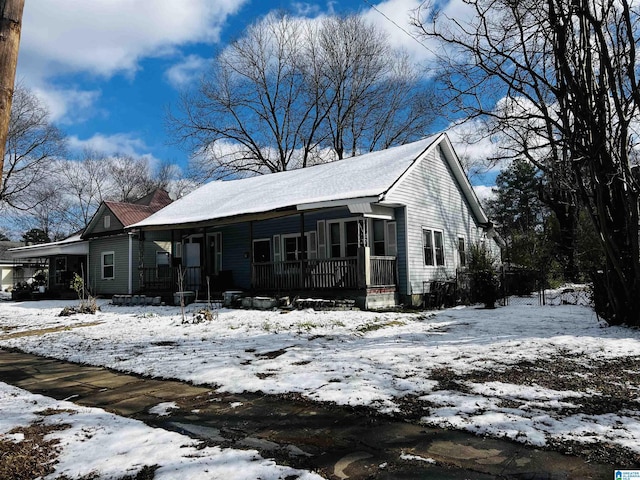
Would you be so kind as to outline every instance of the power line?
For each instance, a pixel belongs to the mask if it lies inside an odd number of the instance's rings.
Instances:
[[[428,51],[428,52],[433,53],[428,47],[424,44],[413,34],[407,30],[385,14],[385,13],[380,10],[373,4],[368,0],[361,0],[371,8],[381,15],[388,21],[420,45]]]

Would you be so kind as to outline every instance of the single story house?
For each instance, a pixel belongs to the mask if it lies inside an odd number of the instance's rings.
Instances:
[[[484,242],[494,253],[499,254],[499,239],[476,196],[447,135],[441,133],[413,143],[313,167],[229,181],[213,181],[140,221],[123,226],[128,234],[146,238],[164,235],[168,257],[160,263],[155,255],[140,255],[140,270],[121,271],[129,283],[141,271],[139,287],[142,292],[166,289],[194,290],[203,293],[234,288],[259,294],[349,297],[358,299],[359,305],[365,308],[383,307],[397,304],[416,305],[421,303],[426,283],[432,280],[455,277],[456,269],[465,266],[470,244]],[[100,269],[102,278],[112,257],[105,257],[107,244],[91,249],[92,264]],[[120,274],[113,267],[110,274],[115,285]],[[102,221],[99,213],[90,234],[96,233],[95,224]]]
[[[0,290],[5,291],[10,291],[17,282],[21,283],[26,282],[34,276],[38,270],[39,264],[33,261],[23,262],[16,262],[8,252],[9,249],[24,246],[24,242],[0,241]]]

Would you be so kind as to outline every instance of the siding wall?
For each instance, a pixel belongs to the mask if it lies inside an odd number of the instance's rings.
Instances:
[[[450,278],[454,276],[459,264],[457,249],[458,236],[464,237],[467,250],[471,244],[481,241],[484,237],[484,231],[476,225],[473,215],[464,196],[438,146],[429,155],[412,167],[408,174],[390,193],[385,200],[391,203],[399,203],[407,206],[403,209],[396,209],[396,219],[398,223],[398,237],[400,284],[400,293],[405,296],[418,295],[423,292],[423,282],[428,280]],[[425,266],[422,234],[424,228],[439,230],[443,231],[445,259],[445,266]]]
[[[250,288],[251,278],[251,272],[250,257],[245,258],[245,254],[249,255],[250,249],[250,241],[249,237],[250,230],[248,222],[239,224],[226,226],[219,229],[213,229],[209,232],[222,232],[222,261],[221,270],[232,271],[232,278],[233,282],[236,287],[246,289]]]
[[[114,214],[107,208],[103,204],[102,208],[101,208],[95,223],[90,233],[92,234],[103,234],[109,232],[113,232],[122,231],[124,227]],[[110,216],[110,226],[107,228],[104,227],[104,216]]]
[[[93,293],[96,295],[126,294],[128,290],[128,282],[129,266],[128,262],[129,252],[129,242],[127,233],[121,235],[92,239],[89,241],[89,284]],[[102,279],[102,252],[114,252],[114,279]],[[137,250],[134,250],[134,259],[137,254]]]
[[[91,239],[89,245],[89,283],[95,295],[105,295],[124,294],[128,293],[129,263],[129,242],[128,233],[114,236]],[[134,294],[139,288],[139,277],[137,268],[139,263],[141,248],[145,266],[155,266],[157,251],[171,251],[170,232],[146,232],[144,244],[135,238],[132,243],[132,287]],[[102,279],[102,252],[114,251],[114,279]]]

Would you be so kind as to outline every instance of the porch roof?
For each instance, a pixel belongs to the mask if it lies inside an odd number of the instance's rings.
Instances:
[[[413,143],[338,161],[306,168],[235,180],[210,182],[145,219],[129,227],[132,228],[149,228],[193,224],[226,218],[289,209],[303,210],[310,206],[319,207],[323,204],[351,203],[358,200],[378,201],[422,154],[447,135],[440,133]]]
[[[89,252],[89,246],[88,242],[81,239],[80,234],[76,234],[62,240],[54,242],[26,246],[9,249],[6,254],[13,259],[17,259],[40,258],[55,255],[87,255]]]

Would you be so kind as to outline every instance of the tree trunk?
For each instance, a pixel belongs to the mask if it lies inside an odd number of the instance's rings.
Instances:
[[[5,147],[9,125],[18,56],[24,0],[0,0],[0,180],[4,169]]]

